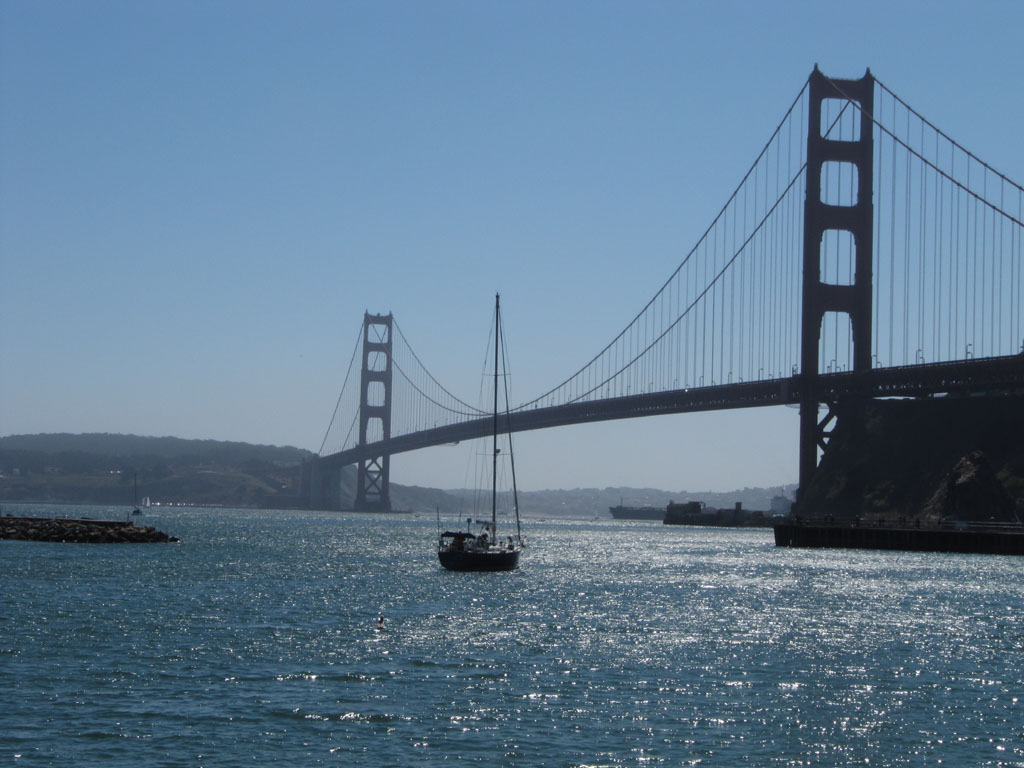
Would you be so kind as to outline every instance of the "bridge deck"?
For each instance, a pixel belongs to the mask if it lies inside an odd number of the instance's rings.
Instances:
[[[504,432],[518,432],[583,423],[679,413],[799,404],[804,394],[802,377],[798,375],[789,378],[727,384],[597,400],[511,412],[509,419],[500,419],[499,428]],[[1010,356],[874,369],[863,374],[848,372],[819,375],[817,397],[824,401],[853,397],[915,397],[942,394],[965,394],[1024,386],[1024,354]],[[326,469],[348,465],[384,455],[390,455],[487,436],[493,429],[493,418],[486,417],[395,437],[345,450],[320,458],[321,466]]]

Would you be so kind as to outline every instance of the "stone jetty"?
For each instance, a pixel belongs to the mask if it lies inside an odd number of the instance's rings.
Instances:
[[[130,522],[90,519],[19,517],[7,515],[0,518],[0,539],[48,542],[87,543],[136,543],[179,542],[177,538],[147,526],[136,526]]]

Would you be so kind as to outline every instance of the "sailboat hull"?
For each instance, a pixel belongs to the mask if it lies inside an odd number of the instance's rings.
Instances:
[[[518,565],[520,550],[501,550],[484,552],[464,551],[449,551],[439,550],[438,555],[441,565],[448,570],[459,571],[510,571],[516,569]]]

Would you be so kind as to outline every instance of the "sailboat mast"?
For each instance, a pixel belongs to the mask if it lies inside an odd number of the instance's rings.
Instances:
[[[518,498],[515,467],[511,421],[509,404],[508,377],[506,374],[503,382],[504,388],[505,411],[508,439],[508,451],[511,473],[513,500],[513,508],[516,524],[516,534],[517,538],[521,543],[521,529],[518,502]],[[508,364],[504,348],[502,350],[502,366],[504,371],[508,372]]]
[[[495,319],[495,339],[494,372],[493,427],[492,473],[492,519],[491,523],[492,539],[496,540],[496,508],[497,474],[498,436],[498,375],[499,353],[500,315],[500,294],[496,294]]]

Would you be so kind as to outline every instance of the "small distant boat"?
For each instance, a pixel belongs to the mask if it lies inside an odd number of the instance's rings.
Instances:
[[[138,505],[137,496],[137,472],[133,476],[133,509],[131,513],[133,515],[140,515],[141,511]]]
[[[510,571],[517,568],[523,545],[520,529],[520,523],[515,476],[515,469],[510,430],[508,452],[511,470],[513,505],[516,527],[516,532],[503,541],[498,537],[497,518],[497,462],[500,451],[498,445],[499,421],[499,371],[505,373],[502,363],[505,355],[498,356],[503,343],[500,318],[500,295],[496,295],[495,311],[494,393],[493,416],[493,434],[491,458],[491,520],[476,521],[484,529],[476,535],[470,531],[445,531],[439,535],[438,555],[441,565],[448,570],[461,571]],[[505,394],[505,414],[507,419],[509,411],[507,388]],[[473,518],[466,518],[467,529],[472,526]]]

